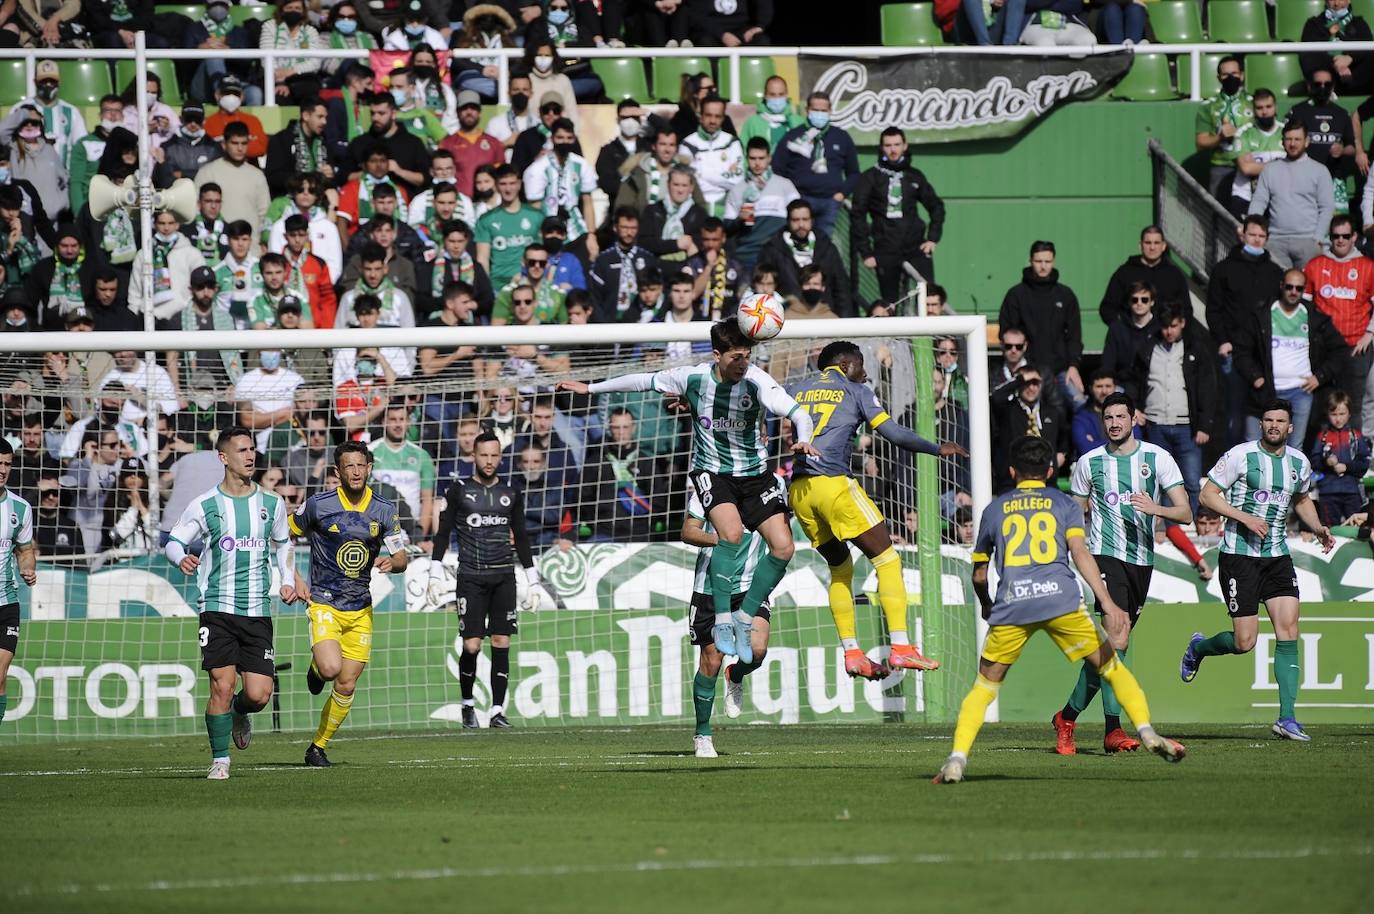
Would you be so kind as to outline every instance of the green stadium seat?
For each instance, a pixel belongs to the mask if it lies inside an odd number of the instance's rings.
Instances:
[[[1225,55],[1221,53],[1206,53],[1201,56],[1200,68],[1201,80],[1201,97],[1205,99],[1213,97],[1221,90],[1215,75],[1220,61]],[[1176,57],[1177,81],[1179,93],[1183,98],[1191,98],[1191,77],[1190,58],[1186,56]]]
[[[745,104],[756,104],[763,98],[766,82],[777,72],[772,57],[743,57],[740,59],[741,101]],[[728,59],[722,59],[719,65],[720,95],[728,100],[733,97],[729,63]]]
[[[929,2],[890,3],[880,6],[881,32],[881,41],[884,46],[927,46],[944,44],[944,36],[934,16],[933,4]]]
[[[1177,97],[1172,84],[1167,58],[1165,54],[1142,53],[1134,55],[1131,68],[1119,83],[1112,89],[1112,98],[1130,101],[1151,101],[1172,100]]]
[[[106,61],[74,60],[58,60],[58,66],[60,75],[59,98],[76,105],[99,105],[100,98],[113,92],[110,68]]]
[[[166,59],[149,59],[147,69],[157,75],[161,81],[161,101],[174,108],[179,108],[183,101],[176,72],[174,61]],[[115,74],[115,84],[118,92],[122,92],[132,81],[135,71],[136,61],[124,59],[116,61]]]
[[[1245,61],[1245,72],[1246,90],[1251,93],[1260,88],[1271,89],[1279,99],[1305,97],[1306,93],[1304,78],[1297,54],[1289,53],[1272,54],[1250,54]]]
[[[11,103],[25,97],[29,94],[25,64],[25,60],[16,58],[0,60],[0,98],[4,98]]]
[[[1275,38],[1280,41],[1299,41],[1305,22],[1314,15],[1321,15],[1325,8],[1324,0],[1277,0],[1275,11]]]
[[[1352,0],[1351,7],[1356,15],[1364,19],[1368,23],[1374,23],[1374,0]]]
[[[1199,43],[1205,41],[1201,18],[1200,5],[1194,0],[1162,0],[1147,4],[1148,20],[1156,41],[1163,43]]]
[[[652,60],[652,90],[656,99],[677,104],[680,100],[683,77],[702,72],[710,74],[714,72],[709,58],[701,57],[659,57]]]
[[[642,60],[637,58],[594,58],[590,61],[592,69],[601,80],[606,96],[616,103],[625,98],[631,98],[641,103],[649,103],[651,99],[646,75]]]
[[[182,15],[197,22],[206,16],[206,8],[205,4],[174,3],[172,4],[159,4],[155,6],[155,13],[174,13]]]
[[[250,20],[269,20],[273,17],[274,7],[266,4],[255,4],[253,5],[235,5],[230,7],[230,19],[233,25],[239,26]]]
[[[1215,42],[1245,43],[1268,42],[1271,40],[1264,0],[1212,0],[1207,4],[1209,37]]]

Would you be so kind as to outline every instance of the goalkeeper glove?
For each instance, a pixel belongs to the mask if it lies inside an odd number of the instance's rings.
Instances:
[[[542,601],[545,592],[537,568],[525,568],[525,579],[526,585],[525,592],[519,607],[524,611],[531,612],[538,610]]]

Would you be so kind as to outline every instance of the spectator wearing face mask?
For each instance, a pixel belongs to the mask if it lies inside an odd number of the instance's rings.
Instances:
[[[431,48],[445,46],[447,42],[437,29],[431,27],[427,21],[427,14],[420,0],[410,0],[402,5],[403,12],[401,21],[383,29],[381,35],[383,48],[389,50],[413,51],[422,45]]]
[[[504,114],[493,117],[486,126],[487,133],[498,140],[507,151],[505,161],[509,161],[511,150],[520,134],[536,125],[538,118],[537,111],[531,108],[531,101],[533,89],[529,74],[521,68],[512,68],[509,80],[509,107]]]
[[[770,155],[787,132],[802,125],[804,120],[791,101],[786,80],[775,74],[766,81],[764,95],[757,104],[757,111],[745,121],[739,136],[740,141],[747,149],[752,138],[760,137],[767,141]]]
[[[261,90],[254,86],[245,86],[236,76],[230,75],[222,78],[215,92],[218,110],[206,120],[206,132],[217,142],[222,140],[226,127],[232,123],[242,123],[248,130],[248,143],[246,155],[255,160],[267,154],[268,136],[260,120],[254,115],[240,109],[245,104],[261,103]]]
[[[48,136],[59,157],[66,162],[77,142],[88,133],[82,112],[74,105],[58,97],[61,76],[56,63],[51,60],[40,60],[35,67],[35,94],[16,103],[20,106],[30,105],[42,116],[44,133]]]
[[[151,290],[145,289],[143,268],[145,251],[140,250],[134,258],[129,289],[130,309],[139,315],[150,304],[160,329],[181,330],[180,312],[191,302],[191,274],[196,268],[205,266],[204,256],[180,230],[180,225],[175,215],[165,209],[154,216],[154,236],[152,245],[153,285]]]
[[[169,187],[176,179],[183,178],[194,179],[200,168],[209,162],[221,157],[222,151],[219,145],[210,139],[204,127],[205,111],[200,105],[190,104],[183,107],[181,113],[182,124],[178,134],[167,140],[153,157],[159,161],[154,171],[154,183],[159,187]]]
[[[590,3],[579,4],[579,12],[586,11],[580,15],[574,15],[572,0],[547,0],[541,16],[526,27],[525,42],[526,46],[544,41],[551,42],[555,50],[563,59],[563,74],[571,81],[577,101],[593,102],[601,97],[603,90],[601,81],[592,70],[589,61],[576,59],[576,49],[603,44],[598,28],[596,6]]]
[[[564,62],[551,41],[544,39],[533,41],[526,45],[524,63],[531,75],[532,88],[542,107],[548,97],[555,96],[562,104],[565,117],[576,127],[578,123],[577,96],[575,88],[570,78],[564,71]]]
[[[123,125],[123,104],[117,95],[108,94],[99,99],[99,121],[93,130],[74,142],[67,161],[69,176],[69,197],[71,213],[79,214],[86,200],[91,178],[96,174],[102,154],[111,132]]]
[[[497,3],[479,3],[468,8],[462,17],[462,28],[453,36],[451,46],[457,49],[507,48],[517,47],[516,23],[508,11]],[[457,90],[470,89],[477,92],[486,101],[495,103],[497,94],[498,57],[465,57],[453,59],[453,85]]]
[[[258,49],[279,51],[302,50],[324,50],[325,44],[316,28],[307,22],[304,0],[280,0],[273,20],[262,24]],[[320,87],[318,77],[322,63],[322,58],[277,56],[275,60],[275,92],[278,102],[284,102],[299,91],[301,97],[318,94]]]
[[[325,23],[328,48],[335,50],[358,50],[369,51],[378,48],[377,39],[372,33],[359,27],[359,17],[358,6],[348,0],[342,0],[330,7]],[[335,59],[324,61],[323,70],[332,77],[341,75],[340,71],[347,69],[348,61]],[[330,79],[330,86],[339,85],[338,79]]]
[[[56,214],[66,208],[68,201],[68,172],[64,162],[45,136],[42,116],[31,103],[14,107],[0,125],[0,137],[11,144],[9,164],[13,177],[28,182],[37,193],[45,212]]]
[[[813,92],[807,99],[807,123],[787,132],[774,151],[773,168],[776,173],[791,180],[803,198],[811,205],[817,232],[829,236],[842,202],[853,190],[860,174],[857,149],[846,130],[830,128],[832,101],[826,92]]]
[[[182,46],[206,52],[196,70],[189,87],[189,98],[199,101],[213,100],[216,88],[221,81],[232,72],[237,75],[247,75],[250,71],[249,61],[228,61],[218,53],[225,50],[243,50],[249,47],[249,34],[245,27],[235,25],[230,16],[230,0],[208,0],[204,15],[187,26],[182,39]],[[252,90],[256,95],[255,102],[261,104],[261,91],[255,85]]]
[[[619,134],[605,144],[598,153],[595,165],[599,187],[610,202],[615,200],[623,180],[622,167],[631,156],[648,153],[651,147],[645,135],[644,124],[645,111],[634,98],[624,98],[617,104],[616,113]]]
[[[161,100],[162,84],[160,77],[150,71],[146,74],[146,92],[148,100],[148,120],[151,144],[156,147],[176,133],[180,128],[180,119],[176,112],[168,105]],[[139,131],[136,82],[132,81],[127,84],[122,93],[124,126],[137,137]]]

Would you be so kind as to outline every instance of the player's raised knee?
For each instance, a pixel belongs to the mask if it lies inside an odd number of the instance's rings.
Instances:
[[[314,662],[316,671],[322,679],[327,681],[334,680],[339,674],[341,670],[341,661],[333,658],[321,660],[317,658]]]
[[[1254,648],[1257,642],[1257,633],[1253,632],[1237,632],[1234,636],[1236,654],[1245,654],[1251,652]]]
[[[265,707],[272,697],[272,687],[270,681],[266,686],[258,687],[251,687],[245,686],[243,693],[243,703],[250,705],[252,711],[258,711]]]
[[[796,549],[791,541],[775,546],[770,546],[769,551],[772,556],[776,559],[783,562],[790,562]]]

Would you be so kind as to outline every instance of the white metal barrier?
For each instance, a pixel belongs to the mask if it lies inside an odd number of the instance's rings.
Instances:
[[[728,68],[732,103],[742,103],[740,69],[743,58],[808,55],[848,58],[920,55],[941,56],[986,55],[1056,57],[1085,57],[1128,50],[1139,54],[1160,54],[1176,58],[1187,57],[1191,75],[1190,100],[1201,101],[1201,63],[1204,54],[1295,53],[1338,50],[1374,53],[1374,42],[1274,42],[1243,44],[1207,43],[1192,44],[1104,45],[1046,48],[1023,46],[800,47],[796,46],[717,48],[577,48],[572,55],[580,59],[708,58],[723,61]],[[264,91],[268,104],[275,104],[275,62],[278,57],[368,60],[368,51],[340,50],[231,50],[214,51],[216,59],[262,61],[264,65]],[[38,59],[133,60],[137,53],[133,50],[103,49],[0,49],[0,60],[25,58],[28,87],[32,92],[35,63]],[[497,58],[498,64],[498,96],[500,103],[507,103],[510,60],[523,57],[523,49],[435,49],[457,59]],[[150,59],[203,60],[212,55],[200,49],[159,49],[149,53]]]

